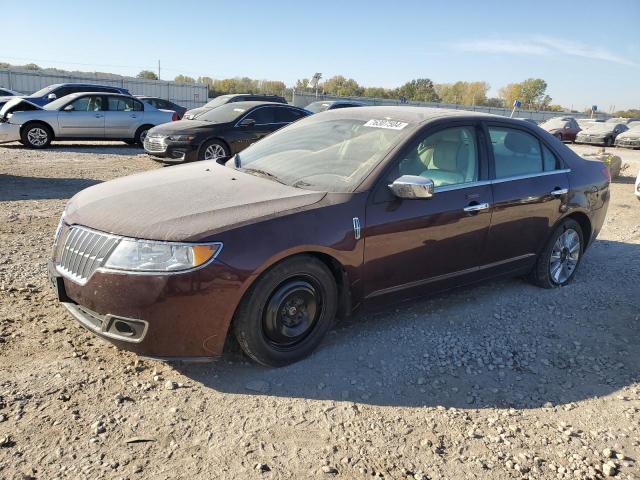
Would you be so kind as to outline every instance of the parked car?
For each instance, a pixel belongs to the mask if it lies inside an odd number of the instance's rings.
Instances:
[[[629,129],[633,129],[639,127],[640,127],[640,121],[632,121],[627,124],[627,126]]]
[[[149,104],[158,109],[173,111],[177,113],[178,120],[182,119],[184,115],[187,110],[187,108],[174,103],[168,100],[156,97],[142,96],[137,96],[135,97]]]
[[[613,117],[606,120],[606,123],[610,123],[627,125],[632,122],[640,121],[640,118]]]
[[[470,112],[404,106],[388,107],[378,106],[332,110],[307,117],[262,139],[222,165],[214,161],[192,163],[176,169],[160,169],[95,185],[77,194],[69,201],[56,234],[49,273],[57,297],[82,326],[121,347],[147,356],[166,358],[208,358],[221,354],[229,329],[249,357],[264,365],[279,366],[299,360],[317,347],[338,316],[346,316],[358,306],[383,305],[505,275],[528,275],[536,285],[547,288],[567,285],[574,277],[581,260],[603,225],[609,200],[609,171],[602,162],[585,160],[543,130],[514,119]],[[482,141],[486,131],[492,142]]]
[[[19,141],[29,147],[39,149],[48,147],[52,140],[68,140],[72,139],[93,140],[122,140],[128,143],[142,143],[151,127],[178,119],[175,112],[159,110],[128,95],[114,94],[107,94],[100,92],[87,92],[68,95],[41,107],[27,99],[17,98],[7,103],[0,111],[0,143]]]
[[[305,110],[292,106],[269,102],[232,102],[200,114],[195,120],[183,120],[151,129],[144,143],[145,151],[154,158],[167,163],[178,163],[199,160],[218,160],[227,158],[238,153],[263,137],[293,122],[311,114]]]
[[[318,113],[323,111],[336,109],[343,108],[360,107],[365,105],[364,103],[356,101],[346,100],[334,100],[330,101],[319,101],[311,103],[304,108],[313,113]]]
[[[640,121],[636,126],[632,126],[634,125],[629,123],[630,127],[628,130],[621,133],[616,137],[614,145],[618,147],[623,147],[640,148]]]
[[[576,143],[591,144],[609,146],[613,145],[617,136],[628,129],[626,125],[613,123],[606,121],[608,122],[594,123],[586,127],[586,128],[579,132],[576,138]]]
[[[208,102],[204,106],[189,110],[185,113],[184,118],[187,119],[193,119],[203,113],[220,106],[229,103],[249,101],[260,101],[287,104],[287,102],[283,97],[275,95],[249,94],[229,94],[227,95],[221,95]]]
[[[578,124],[581,129],[585,129],[586,127],[591,125],[594,123],[601,122],[600,120],[588,118],[582,118],[576,120]]]
[[[7,97],[20,96],[24,94],[15,91],[4,88],[0,88],[0,97]]]
[[[572,117],[565,116],[563,117],[557,117],[549,119],[539,126],[562,141],[574,142],[578,133],[582,130],[577,121]]]
[[[19,97],[25,99],[31,103],[42,107],[52,101],[73,93],[90,92],[113,93],[129,95],[129,91],[123,88],[111,86],[89,84],[73,83],[65,83],[51,85],[40,90],[30,95],[23,95]],[[16,97],[0,97],[0,109],[8,101]]]

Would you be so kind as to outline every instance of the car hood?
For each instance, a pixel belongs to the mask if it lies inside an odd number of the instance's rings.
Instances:
[[[218,164],[213,161],[208,161],[161,169],[118,179],[93,186],[78,193],[70,200],[65,213],[65,220],[69,225],[77,224],[105,232],[136,238],[172,241],[198,241],[208,239],[217,233],[243,225],[282,215],[320,201],[327,193],[310,191],[287,186],[268,179],[244,173]]]
[[[42,110],[42,107],[28,100],[27,101],[27,97],[4,97],[10,99],[0,109],[0,119],[4,119],[10,113],[14,112],[26,107],[27,110]]]
[[[635,128],[637,129],[631,129],[626,131],[619,134],[617,138],[640,138],[640,128]]]
[[[209,110],[209,108],[201,107],[200,107],[188,110],[185,112],[185,116],[187,116],[191,118],[204,112]]]
[[[174,122],[166,123],[156,126],[149,131],[149,135],[159,134],[164,135],[176,134],[194,132],[194,133],[198,131],[221,127],[228,124],[226,124],[194,120],[180,120]]]
[[[601,128],[603,127],[593,129],[588,127],[580,131],[579,134],[585,135],[606,135],[612,133],[613,133],[615,126],[610,127],[612,128]]]

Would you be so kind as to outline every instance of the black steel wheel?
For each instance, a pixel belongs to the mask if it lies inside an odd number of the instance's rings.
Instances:
[[[333,324],[337,309],[338,297],[337,286],[333,275],[326,265],[315,257],[300,255],[283,261],[264,273],[249,290],[237,310],[233,324],[233,331],[243,351],[256,362],[269,366],[283,366],[297,361],[309,355],[317,346]]]

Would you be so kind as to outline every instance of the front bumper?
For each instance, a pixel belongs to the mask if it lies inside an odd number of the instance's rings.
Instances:
[[[587,137],[583,137],[577,136],[579,137],[576,137],[575,143],[584,144],[601,145],[605,145],[606,138]]]
[[[640,139],[618,138],[617,138],[614,144],[615,146],[620,147],[636,148],[640,148]]]
[[[5,143],[18,141],[21,139],[20,134],[20,125],[16,125],[8,122],[2,122],[0,125],[0,143]]]
[[[95,334],[123,349],[145,356],[162,359],[196,359],[209,358],[221,355],[231,320],[242,295],[243,277],[223,263],[216,260],[207,267],[191,272],[162,275],[145,275],[96,271],[85,285],[81,285],[63,276],[57,271],[53,262],[49,261],[49,279],[57,298],[80,324]]]
[[[170,142],[164,137],[146,136],[144,144],[145,152],[155,160],[167,163],[183,163],[197,160],[198,154],[198,147],[186,142]]]

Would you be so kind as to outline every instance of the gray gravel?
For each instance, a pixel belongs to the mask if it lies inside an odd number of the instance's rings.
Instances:
[[[0,148],[0,306],[0,479],[39,478],[385,478],[389,479],[528,478],[640,478],[640,340],[640,204],[633,195],[633,177],[640,167],[640,152],[614,149],[629,166],[612,186],[612,199],[605,227],[570,286],[552,291],[538,289],[519,279],[505,279],[373,313],[362,313],[336,326],[318,351],[303,362],[281,369],[265,369],[247,361],[233,344],[217,363],[201,365],[166,365],[117,350],[78,327],[54,300],[45,282],[46,261],[58,216],[70,195],[98,181],[159,167],[135,149],[114,143],[84,145],[67,143],[46,152],[34,152],[14,146]],[[579,146],[581,153],[595,149]]]

